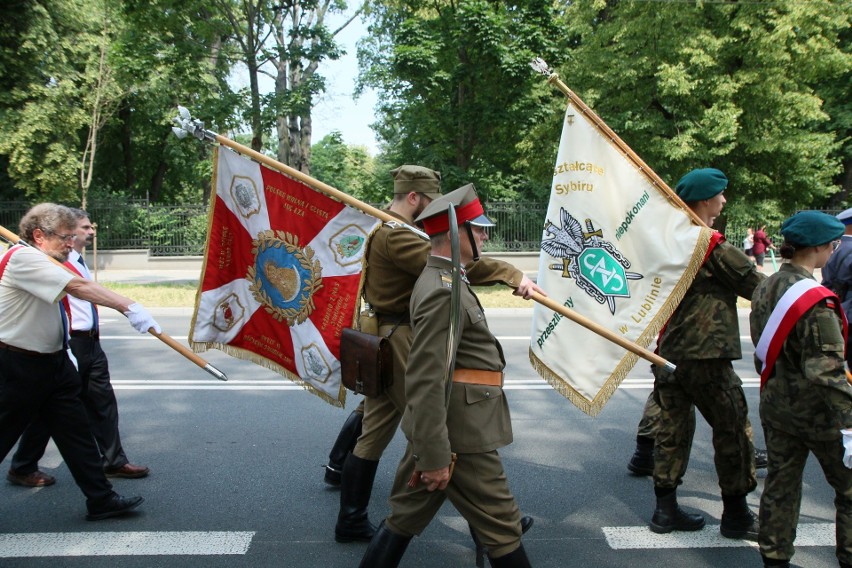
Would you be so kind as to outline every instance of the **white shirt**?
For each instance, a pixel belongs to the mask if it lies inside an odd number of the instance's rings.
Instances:
[[[92,329],[94,325],[92,309],[92,303],[69,295],[68,298],[71,311],[71,329],[77,331],[88,331]],[[81,255],[75,250],[71,250],[68,260],[81,275],[85,278],[91,280],[91,275],[88,269],[85,265],[80,263]]]

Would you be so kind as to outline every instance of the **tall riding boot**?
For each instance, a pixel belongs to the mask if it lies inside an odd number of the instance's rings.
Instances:
[[[761,555],[763,560],[764,568],[790,568],[790,564],[789,560],[775,559],[771,559],[764,557],[766,556]],[[840,568],[844,568],[842,564]]]
[[[653,475],[654,469],[654,439],[649,437],[641,436],[637,436],[636,441],[636,446],[635,451],[627,467],[630,472],[638,476],[648,476]]]
[[[742,539],[756,542],[758,537],[759,526],[757,517],[749,510],[746,500],[746,495],[730,496],[722,495],[724,505],[720,528],[722,536],[735,539]]]
[[[492,568],[532,568],[524,549],[523,542],[517,549],[506,555],[496,558],[488,558]]]
[[[335,529],[335,541],[343,543],[357,541],[370,541],[376,530],[369,520],[367,511],[377,467],[379,462],[362,459],[351,453],[346,459],[343,467],[340,500],[340,508],[337,523]]]
[[[345,460],[354,448],[359,437],[362,431],[362,426],[363,414],[355,410],[349,416],[344,423],[332,448],[329,455],[329,461],[325,468],[325,475],[324,482],[335,487],[341,485],[341,474]]]
[[[358,568],[397,568],[412,537],[408,537],[397,534],[389,530],[383,521],[371,540]]]
[[[656,533],[669,533],[673,531],[696,531],[704,527],[705,521],[703,515],[686,513],[678,506],[675,488],[655,488],[656,500],[656,508],[650,524],[650,529]]]
[[[484,568],[484,559],[486,555],[486,548],[481,542],[473,528],[469,523],[468,525],[469,531],[475,546],[475,565],[479,568]],[[534,519],[530,516],[525,515],[521,517],[520,521],[522,532],[525,535],[534,523]]]

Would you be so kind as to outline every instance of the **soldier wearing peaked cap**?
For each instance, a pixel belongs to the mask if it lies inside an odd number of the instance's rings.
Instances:
[[[504,355],[501,346],[488,327],[481,305],[466,280],[460,280],[461,320],[457,333],[454,369],[449,369],[448,342],[451,337],[452,261],[448,206],[454,204],[459,228],[459,250],[462,265],[477,257],[492,222],[485,214],[473,186],[469,184],[432,202],[417,219],[431,238],[431,255],[413,290],[410,304],[413,338],[405,378],[406,407],[402,425],[408,444],[395,478],[390,499],[391,512],[375,534],[361,562],[361,568],[397,567],[412,537],[421,533],[448,498],[487,549],[493,567],[530,567],[522,542],[521,515],[507,482],[498,449],[512,442],[511,420],[503,386]]]
[[[836,520],[836,555],[841,568],[852,568],[852,465],[852,388],[847,381],[843,356],[845,328],[843,314],[834,293],[814,281],[813,271],[825,265],[832,253],[833,244],[845,230],[843,224],[832,216],[816,211],[803,211],[786,220],[781,229],[784,240],[780,253],[787,260],[778,272],[762,282],[754,292],[750,317],[751,336],[755,346],[755,367],[761,375],[760,412],[769,458],[768,471],[760,503],[759,547],[765,566],[788,567],[793,554],[802,490],[802,473],[810,453],[814,454],[835,494]]]
[[[844,232],[840,239],[840,244],[831,256],[828,262],[822,269],[822,284],[832,290],[839,298],[847,319],[852,315],[852,207],[835,216],[844,226]],[[852,361],[852,346],[847,345],[846,356],[848,362]]]
[[[415,282],[423,271],[430,253],[430,243],[401,224],[413,225],[414,221],[433,201],[441,196],[441,176],[439,172],[418,165],[402,165],[391,172],[394,179],[394,198],[388,210],[400,223],[386,223],[371,237],[367,247],[364,296],[378,320],[378,334],[389,338],[393,355],[393,382],[382,395],[365,399],[346,420],[331,451],[325,474],[326,483],[341,487],[339,514],[335,528],[335,539],[339,542],[369,541],[376,530],[370,522],[367,510],[380,458],[395,434],[405,409],[405,374],[412,338],[409,302]],[[517,294],[527,297],[534,291],[542,291],[519,270],[507,263],[489,258],[484,258],[467,266],[469,279],[479,285],[502,283],[515,288]]]

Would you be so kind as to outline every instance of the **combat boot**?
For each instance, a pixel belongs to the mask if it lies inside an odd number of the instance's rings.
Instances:
[[[356,410],[351,413],[344,423],[332,448],[329,455],[329,461],[325,468],[325,474],[324,479],[325,483],[334,486],[340,486],[341,482],[341,474],[345,460],[354,448],[359,437],[362,431],[362,426],[363,414]]]
[[[768,465],[768,457],[767,450],[765,449],[754,448],[755,466],[756,469],[766,469]]]
[[[655,511],[650,524],[651,531],[663,534],[675,531],[697,531],[704,527],[705,521],[703,515],[686,513],[678,506],[675,489],[666,489],[654,488],[657,495]]]
[[[523,544],[522,542],[519,547],[510,553],[497,558],[489,557],[489,562],[492,568],[531,568],[531,565],[525,551]]]
[[[638,476],[648,476],[653,475],[654,467],[654,439],[643,436],[637,436],[636,441],[636,446],[635,451],[627,467],[630,472]]]
[[[382,522],[372,538],[359,566],[359,568],[397,568],[412,537],[408,537],[394,533],[386,527],[384,522]]]
[[[732,496],[728,496],[722,495],[724,505],[720,529],[721,535],[727,538],[748,540],[756,542],[758,537],[759,526],[757,517],[749,510],[746,500],[746,495]]]
[[[359,458],[351,453],[346,459],[343,467],[340,500],[340,508],[337,523],[335,529],[335,541],[342,543],[357,541],[370,541],[376,530],[369,520],[367,511],[377,467],[379,462]]]
[[[764,568],[790,568],[790,564],[789,560],[777,559],[771,559],[764,557],[766,556],[761,555],[763,562]]]

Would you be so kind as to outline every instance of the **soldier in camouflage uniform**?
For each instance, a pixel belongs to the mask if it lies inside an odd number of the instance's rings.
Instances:
[[[374,532],[367,510],[379,460],[395,434],[405,409],[405,394],[404,377],[412,338],[409,310],[409,301],[414,284],[425,266],[430,252],[430,243],[401,224],[413,224],[413,220],[434,199],[440,196],[441,173],[421,166],[403,165],[391,172],[394,179],[394,198],[387,212],[403,223],[386,223],[371,237],[366,254],[365,299],[376,312],[380,335],[389,337],[393,355],[393,382],[384,394],[364,400],[363,420],[357,410],[346,420],[330,457],[333,462],[335,454],[342,459],[340,507],[334,538],[339,542],[370,541]],[[508,263],[489,258],[481,258],[468,266],[467,277],[477,285],[503,283],[516,289],[515,294],[529,298],[533,291],[544,292],[519,270]],[[524,530],[532,525],[532,517],[524,517]]]
[[[846,379],[844,363],[844,341],[841,314],[836,296],[819,295],[805,305],[792,303],[804,312],[785,337],[768,323],[781,298],[787,294],[775,319],[791,304],[797,290],[815,287],[825,294],[831,293],[820,286],[801,286],[813,280],[813,270],[824,265],[832,252],[832,242],[843,234],[843,225],[837,219],[823,213],[806,210],[785,221],[781,228],[785,239],[780,255],[790,261],[758,287],[753,296],[750,320],[752,341],[758,346],[754,362],[762,377],[760,412],[769,458],[768,472],[760,504],[760,524],[759,545],[765,566],[790,566],[801,501],[803,469],[810,452],[817,458],[828,482],[835,489],[837,558],[841,567],[852,568],[852,473],[849,468],[852,464],[852,389]],[[761,345],[776,345],[777,358],[772,362],[772,347],[762,351]]]
[[[741,358],[736,302],[738,296],[749,299],[763,277],[739,248],[729,244],[717,232],[705,261],[659,339],[659,354],[678,366],[673,374],[654,366],[656,400],[661,410],[655,441],[654,477],[656,508],[650,524],[651,530],[658,533],[699,530],[706,524],[703,515],[686,513],[677,505],[676,492],[686,470],[694,432],[694,408],[698,408],[713,430],[714,458],[724,505],[721,526],[722,535],[731,538],[757,538],[757,520],[747,507],[745,496],[756,487],[753,446],[748,433],[747,406],[740,379],[733,370],[731,361]],[[716,168],[692,170],[676,185],[676,192],[707,226],[711,226],[726,202],[723,193],[727,185],[727,177]]]

